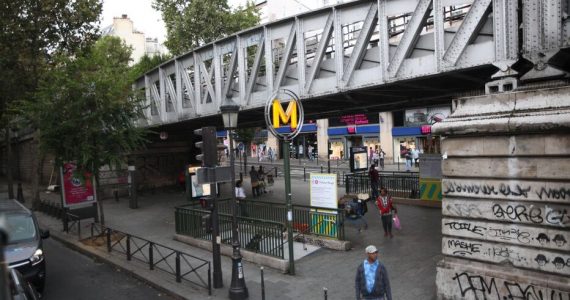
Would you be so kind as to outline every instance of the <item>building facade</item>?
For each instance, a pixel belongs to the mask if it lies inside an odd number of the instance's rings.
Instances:
[[[159,43],[157,38],[147,38],[144,33],[135,29],[133,21],[129,18],[127,14],[123,14],[122,16],[113,18],[113,24],[106,27],[102,30],[102,36],[115,36],[121,38],[127,45],[132,47],[133,51],[131,57],[131,64],[135,64],[146,54],[150,56],[156,55],[162,53],[164,53],[163,46]]]

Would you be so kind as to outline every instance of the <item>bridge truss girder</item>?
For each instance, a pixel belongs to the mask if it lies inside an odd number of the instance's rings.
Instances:
[[[321,101],[363,90],[373,93],[391,85],[419,81],[444,74],[461,78],[462,74],[478,67],[496,66],[498,77],[513,75],[512,65],[523,58],[538,66],[548,65],[548,60],[568,46],[570,28],[566,20],[565,7],[562,0],[523,0],[521,8],[516,0],[415,0],[377,1],[363,0],[325,8],[246,30],[196,49],[173,59],[146,74],[133,85],[137,89],[144,89],[148,108],[145,112],[147,126],[159,125],[216,115],[224,98],[230,98],[246,111],[260,108],[276,89],[285,88],[292,90],[303,100],[316,99]],[[537,67],[533,78],[544,76]],[[378,92],[378,101],[394,101],[381,96]],[[522,25],[518,17],[518,9],[522,10]]]

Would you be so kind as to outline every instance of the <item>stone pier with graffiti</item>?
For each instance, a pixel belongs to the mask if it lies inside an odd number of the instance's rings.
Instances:
[[[438,299],[495,299],[570,300],[570,88],[552,88],[539,90],[513,92],[454,100],[455,110],[451,117],[434,127],[435,133],[443,135],[442,191],[443,195],[442,212],[442,252],[444,256],[437,269]]]

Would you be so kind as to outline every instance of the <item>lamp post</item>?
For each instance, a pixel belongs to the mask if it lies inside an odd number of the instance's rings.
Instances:
[[[231,283],[229,291],[229,298],[233,300],[248,299],[248,291],[245,282],[241,256],[240,251],[240,243],[238,234],[237,211],[238,207],[235,192],[235,154],[233,144],[233,136],[232,129],[236,129],[239,110],[239,106],[230,99],[226,99],[225,103],[220,108],[221,113],[223,118],[224,126],[228,131],[229,136],[230,152],[231,179],[232,187],[232,246],[233,250],[232,255],[232,274]]]

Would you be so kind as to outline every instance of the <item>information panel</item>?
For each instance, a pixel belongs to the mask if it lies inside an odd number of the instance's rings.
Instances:
[[[310,173],[310,206],[331,208],[336,209],[338,208],[337,193],[337,174]]]

